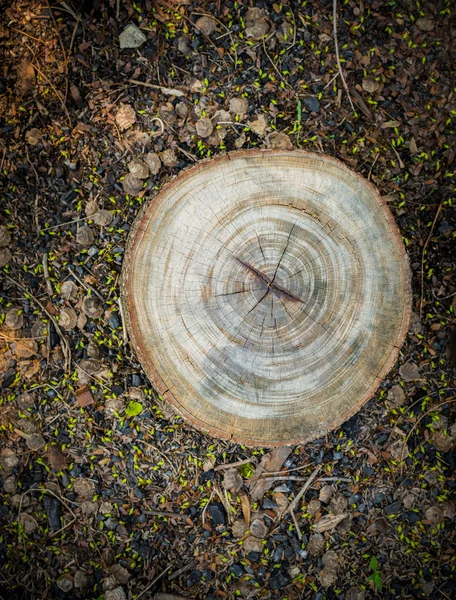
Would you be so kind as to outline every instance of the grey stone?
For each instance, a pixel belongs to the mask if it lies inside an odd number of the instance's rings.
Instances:
[[[317,98],[313,96],[309,96],[303,100],[303,103],[307,110],[310,112],[318,113],[320,110],[320,104]]]
[[[119,37],[120,49],[130,48],[137,48],[147,41],[145,34],[134,24],[129,24],[122,32]]]

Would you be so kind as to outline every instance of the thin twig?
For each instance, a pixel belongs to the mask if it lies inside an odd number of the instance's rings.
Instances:
[[[298,537],[299,540],[303,539],[302,538],[302,533],[298,522],[296,516],[294,512],[291,512],[292,519],[294,523]]]
[[[36,41],[43,43],[45,43],[45,40],[33,36],[26,32],[15,28],[11,26],[8,28],[22,35],[24,35]]]
[[[344,77],[340,60],[339,51],[337,31],[337,0],[333,0],[333,28],[335,48],[337,64],[339,73],[345,90],[351,106],[353,112],[355,112],[355,108],[352,100],[350,94],[347,84]]]
[[[44,253],[42,257],[43,273],[46,284],[47,292],[51,299],[53,295],[53,291],[52,284],[50,278],[48,264],[48,254]]]
[[[423,298],[424,292],[424,268],[425,256],[426,250],[433,233],[434,229],[436,223],[444,203],[445,197],[440,203],[435,216],[428,236],[423,247],[421,261],[421,270],[420,268],[421,284],[420,307],[419,309],[420,319],[422,318]]]
[[[9,276],[5,273],[1,274],[15,286],[19,287],[23,291],[44,311],[52,322],[60,338],[61,344],[62,349],[65,361],[64,367],[67,372],[70,372],[71,364],[71,354],[69,346],[67,340],[62,331],[56,319],[36,297],[24,286]]]
[[[0,175],[3,170],[4,163],[6,155],[7,149],[7,148],[5,145],[3,149],[2,159],[0,165]]]
[[[390,441],[394,434],[396,429],[401,421],[412,408],[426,400],[426,398],[430,397],[436,394],[440,396],[440,392],[446,392],[444,391],[450,392],[455,391],[456,388],[442,388],[442,389],[432,392],[421,398],[415,401],[410,405],[406,407],[403,413],[399,415],[395,422],[387,441],[385,445],[388,446]]]
[[[371,178],[372,171],[377,161],[380,154],[380,152],[377,152],[374,160],[370,168],[368,176],[368,180],[372,179]]]
[[[205,517],[207,509],[211,502],[214,494],[214,490],[212,490],[209,498],[203,509],[201,516],[202,525],[204,526],[205,522]]]
[[[73,277],[88,291],[92,291],[93,293],[99,297],[99,299],[103,301],[104,304],[105,300],[101,294],[91,286],[92,285],[87,284],[81,280],[72,268],[71,266],[68,266],[68,269]]]
[[[285,515],[288,511],[290,513],[294,511],[303,495],[304,495],[318,474],[321,468],[321,465],[318,465],[309,477],[308,477],[306,482],[298,493],[294,500],[292,501],[287,509]]]
[[[198,158],[193,154],[187,151],[179,146],[176,146],[176,148],[191,160],[195,162],[197,162]]]
[[[0,332],[0,338],[7,340],[12,343],[18,344],[28,351],[31,355],[36,355],[37,353],[38,352],[34,351],[25,344],[21,342],[21,339],[26,340],[45,339],[44,336],[39,337],[35,338],[26,338],[15,339],[9,336],[2,332]]]
[[[255,463],[255,460],[252,458],[248,458],[242,460],[231,463],[227,463],[214,467],[214,471],[226,470],[230,469],[250,463]]]
[[[142,511],[143,514],[148,515],[159,516],[169,518],[174,518],[184,520],[185,520],[189,517],[186,515],[184,515],[167,511],[151,510],[147,510],[149,511]]]
[[[60,33],[53,11],[50,5],[49,0],[46,0],[47,7],[52,19],[54,27],[56,31],[62,51],[65,73],[64,71],[65,81],[65,90],[64,101],[63,103],[66,111],[66,104],[68,93],[68,59],[66,51]]]
[[[51,87],[57,97],[58,98],[67,117],[70,127],[72,127],[71,117],[65,104],[65,100],[64,99],[55,87],[54,85],[41,70],[37,67],[35,63],[32,63],[33,68],[37,71],[42,78],[46,80]]]
[[[58,224],[57,225],[48,227],[40,230],[40,232],[44,232],[50,230],[51,230],[68,225],[92,218],[93,217],[85,216],[87,217],[82,217],[75,220],[70,221]]]
[[[403,469],[403,465],[405,450],[407,447],[407,443],[413,433],[421,421],[427,416],[431,413],[435,411],[442,406],[456,402],[456,399],[450,399],[445,401],[438,404],[427,411],[419,418],[408,433],[404,442],[401,453],[400,461],[401,465],[400,470],[400,475],[402,476]]]
[[[291,89],[292,89],[292,87],[284,77],[275,64],[271,58],[267,51],[265,42],[265,38],[262,39],[263,44],[263,48],[266,55],[268,59],[272,66],[279,76],[281,80],[285,83],[285,85]]]
[[[118,298],[119,314],[120,314],[121,322],[122,326],[123,338],[125,344],[128,344],[129,339],[128,338],[128,332],[126,327],[125,318],[123,310],[122,302],[120,298]]]
[[[142,596],[160,580],[172,566],[171,563],[150,583],[138,596],[137,595],[135,600],[140,600],[138,599]]]
[[[309,467],[314,465],[314,463],[307,463],[307,464],[292,468],[283,468],[279,471],[271,472],[269,471],[265,472],[268,476],[279,475],[285,475],[288,473],[301,470],[308,469]]]
[[[196,563],[193,561],[183,567],[179,569],[173,573],[168,577],[168,581],[172,581],[184,573],[188,571],[194,567]]]
[[[260,476],[260,479],[265,479],[268,481],[306,481],[309,479],[305,477],[293,476],[278,476],[268,477],[268,473],[265,473]],[[323,478],[318,478],[314,481],[325,481],[323,482],[331,481],[352,482],[351,478],[337,477],[321,477]]]
[[[129,79],[128,82],[133,84],[141,86],[146,87],[160,91],[165,95],[168,95],[178,97],[183,97],[186,95],[182,91],[175,89],[162,86],[154,84],[151,84],[147,82],[143,82],[139,80],[133,79]]]

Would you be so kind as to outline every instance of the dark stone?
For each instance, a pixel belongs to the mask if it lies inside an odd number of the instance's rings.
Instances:
[[[201,571],[197,570],[193,570],[190,574],[187,579],[187,587],[190,588],[201,580],[202,575]]]
[[[404,518],[408,520],[411,523],[415,523],[419,521],[420,520],[420,516],[418,514],[413,511],[409,511],[403,514]]]
[[[206,483],[208,481],[214,480],[215,472],[212,468],[212,470],[206,471],[200,474],[199,480],[200,484]]]
[[[49,321],[49,344],[51,349],[55,348],[60,342],[60,339],[58,334],[52,321]]]
[[[282,561],[283,553],[282,555],[284,547],[281,545],[279,545],[274,552],[273,557],[274,564],[275,563],[279,563]]]
[[[237,577],[241,577],[243,573],[243,569],[242,566],[236,563],[229,567],[229,571],[230,571]]]
[[[247,555],[248,560],[254,563],[258,562],[260,556],[258,552],[249,552]]]
[[[71,477],[76,478],[80,476],[81,472],[81,470],[79,466],[77,465],[75,465],[70,471],[69,473]]]
[[[385,499],[385,495],[381,493],[376,493],[373,500],[373,503],[377,505],[382,503]]]
[[[60,518],[61,514],[61,505],[58,499],[54,497],[49,495],[45,495],[43,499],[43,503],[48,520],[50,529],[55,531],[61,528],[61,522]]]
[[[391,515],[396,514],[400,511],[401,505],[401,501],[399,500],[385,507],[385,512],[387,515]]]
[[[270,578],[270,589],[282,589],[286,587],[291,582],[291,578],[285,570],[281,569],[280,570],[274,571]]]
[[[341,428],[350,438],[356,437],[359,432],[360,425],[359,422],[359,416],[356,414],[343,424]],[[348,125],[348,123],[345,124]],[[352,130],[353,133],[353,127]]]
[[[319,102],[317,98],[313,96],[309,96],[304,99],[303,102],[304,105],[310,113],[311,112],[318,113],[320,110],[320,106]]]
[[[114,329],[118,329],[116,328],[120,327],[120,321],[117,315],[118,314],[113,314],[109,319],[109,323],[111,328]]]
[[[139,487],[135,487],[133,490],[134,495],[139,499],[141,500],[145,498],[146,496],[146,495]]]
[[[369,476],[373,475],[374,471],[374,470],[371,466],[367,465],[364,465],[363,469],[366,475]]]
[[[222,503],[212,503],[209,507],[209,511],[211,515],[213,524],[215,526],[221,525],[225,525],[226,520],[225,519],[225,512]]]
[[[134,387],[139,387],[143,385],[144,383],[143,378],[138,374],[132,374],[131,377],[131,385]]]
[[[275,509],[277,508],[277,504],[272,500],[269,498],[265,498],[262,505],[263,510],[270,509],[274,510]]]

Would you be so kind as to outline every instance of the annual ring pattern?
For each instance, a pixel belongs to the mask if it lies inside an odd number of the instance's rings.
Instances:
[[[133,346],[156,390],[196,427],[213,435],[252,445],[275,446],[309,441],[329,432],[355,413],[371,396],[394,363],[407,330],[410,311],[409,267],[406,253],[392,214],[373,186],[341,162],[325,155],[296,151],[239,151],[199,163],[166,184],[138,215],[131,232],[122,275],[122,301]]]

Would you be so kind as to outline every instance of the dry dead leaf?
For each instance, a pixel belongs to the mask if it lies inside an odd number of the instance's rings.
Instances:
[[[280,149],[289,150],[293,149],[291,141],[289,137],[286,133],[280,132],[274,132],[265,137],[265,142],[268,147],[272,149]]]
[[[79,245],[83,247],[88,247],[92,245],[94,241],[94,234],[92,230],[89,226],[83,226],[78,229],[76,237],[76,240]]]
[[[230,100],[229,107],[230,112],[234,113],[235,115],[242,116],[248,112],[249,104],[247,98],[243,97],[235,97]]]
[[[207,117],[202,117],[196,124],[196,131],[198,135],[202,138],[206,138],[210,136],[212,134],[213,130],[213,125],[211,120]]]
[[[379,86],[379,84],[374,78],[370,77],[367,77],[363,79],[362,84],[363,89],[367,92],[372,94],[373,93],[378,90]]]
[[[30,358],[36,354],[38,350],[38,346],[35,340],[24,338],[16,340],[12,343],[12,348],[14,353],[16,357],[21,358]]]
[[[122,104],[121,105],[116,115],[116,122],[120,130],[123,131],[127,129],[133,125],[136,121],[136,114],[134,109],[130,105]]]
[[[12,258],[12,254],[9,248],[0,248],[0,268],[4,267],[5,266],[10,262]]]
[[[131,174],[136,178],[141,180],[149,178],[149,168],[147,164],[143,161],[138,159],[136,159],[128,163],[128,168]]]
[[[387,401],[387,405],[392,408],[396,408],[402,406],[405,400],[405,394],[403,388],[399,385],[394,385],[388,392]]]
[[[32,128],[26,132],[25,137],[27,143],[33,146],[37,146],[41,140],[43,136],[40,130],[36,128]]]
[[[236,494],[241,488],[243,484],[243,480],[239,473],[236,469],[227,469],[224,474],[223,487],[227,490],[234,494]]]
[[[268,532],[268,529],[262,519],[257,518],[253,520],[250,526],[250,530],[251,534],[257,538],[261,539],[265,538]]]
[[[330,501],[334,494],[334,490],[332,486],[328,485],[324,485],[321,489],[319,493],[319,500],[324,503],[326,504]]]
[[[206,16],[202,16],[196,21],[195,26],[198,30],[204,34],[204,35],[209,36],[216,31],[216,22],[213,18]]]
[[[76,326],[77,322],[77,315],[74,309],[70,307],[65,307],[60,311],[59,318],[59,325],[68,331],[72,329]]]
[[[407,362],[407,363],[401,366],[399,370],[400,375],[404,381],[409,382],[414,381],[420,379],[420,372],[419,368],[415,363],[411,362]]]
[[[274,502],[276,503],[277,507],[276,511],[278,515],[280,515],[284,513],[287,509],[289,505],[289,502],[287,497],[284,493],[280,492],[275,492],[273,495]]]
[[[19,94],[25,96],[29,94],[34,90],[36,77],[35,74],[35,70],[32,64],[29,60],[25,59],[19,64],[17,70],[16,89]]]
[[[398,121],[394,120],[390,120],[382,124],[381,127],[382,129],[391,128],[395,128],[400,126],[402,124]]]
[[[4,324],[7,328],[11,330],[15,330],[20,329],[23,325],[23,313],[21,308],[17,307],[7,310],[5,317]]]
[[[291,448],[287,447],[279,447],[281,448],[276,448],[270,453],[263,456],[252,478],[248,481],[247,486],[249,487],[252,500],[257,501],[261,499],[266,491],[272,487],[273,483],[273,479],[258,479],[263,474],[269,472],[277,472],[291,452]]]
[[[68,466],[68,461],[66,455],[62,451],[59,446],[55,445],[49,445],[47,452],[47,457],[49,464],[53,470],[60,471],[66,469]]]
[[[3,224],[0,228],[0,246],[8,246],[8,245],[11,241],[11,235],[9,231],[7,226],[6,228]]]
[[[126,194],[132,196],[137,196],[143,188],[143,181],[132,174],[128,172],[125,176],[122,182],[123,189]]]
[[[346,512],[345,514],[335,515],[324,515],[318,522],[313,525],[313,531],[318,533],[322,533],[330,530],[335,528],[343,519],[347,517]]]
[[[255,119],[247,122],[252,131],[261,137],[264,137],[266,133],[268,127],[268,123],[266,118],[264,114],[261,114]]]
[[[26,379],[30,379],[40,371],[41,367],[40,361],[35,359],[36,360],[24,360],[19,362],[18,364],[24,377],[26,377]]]

